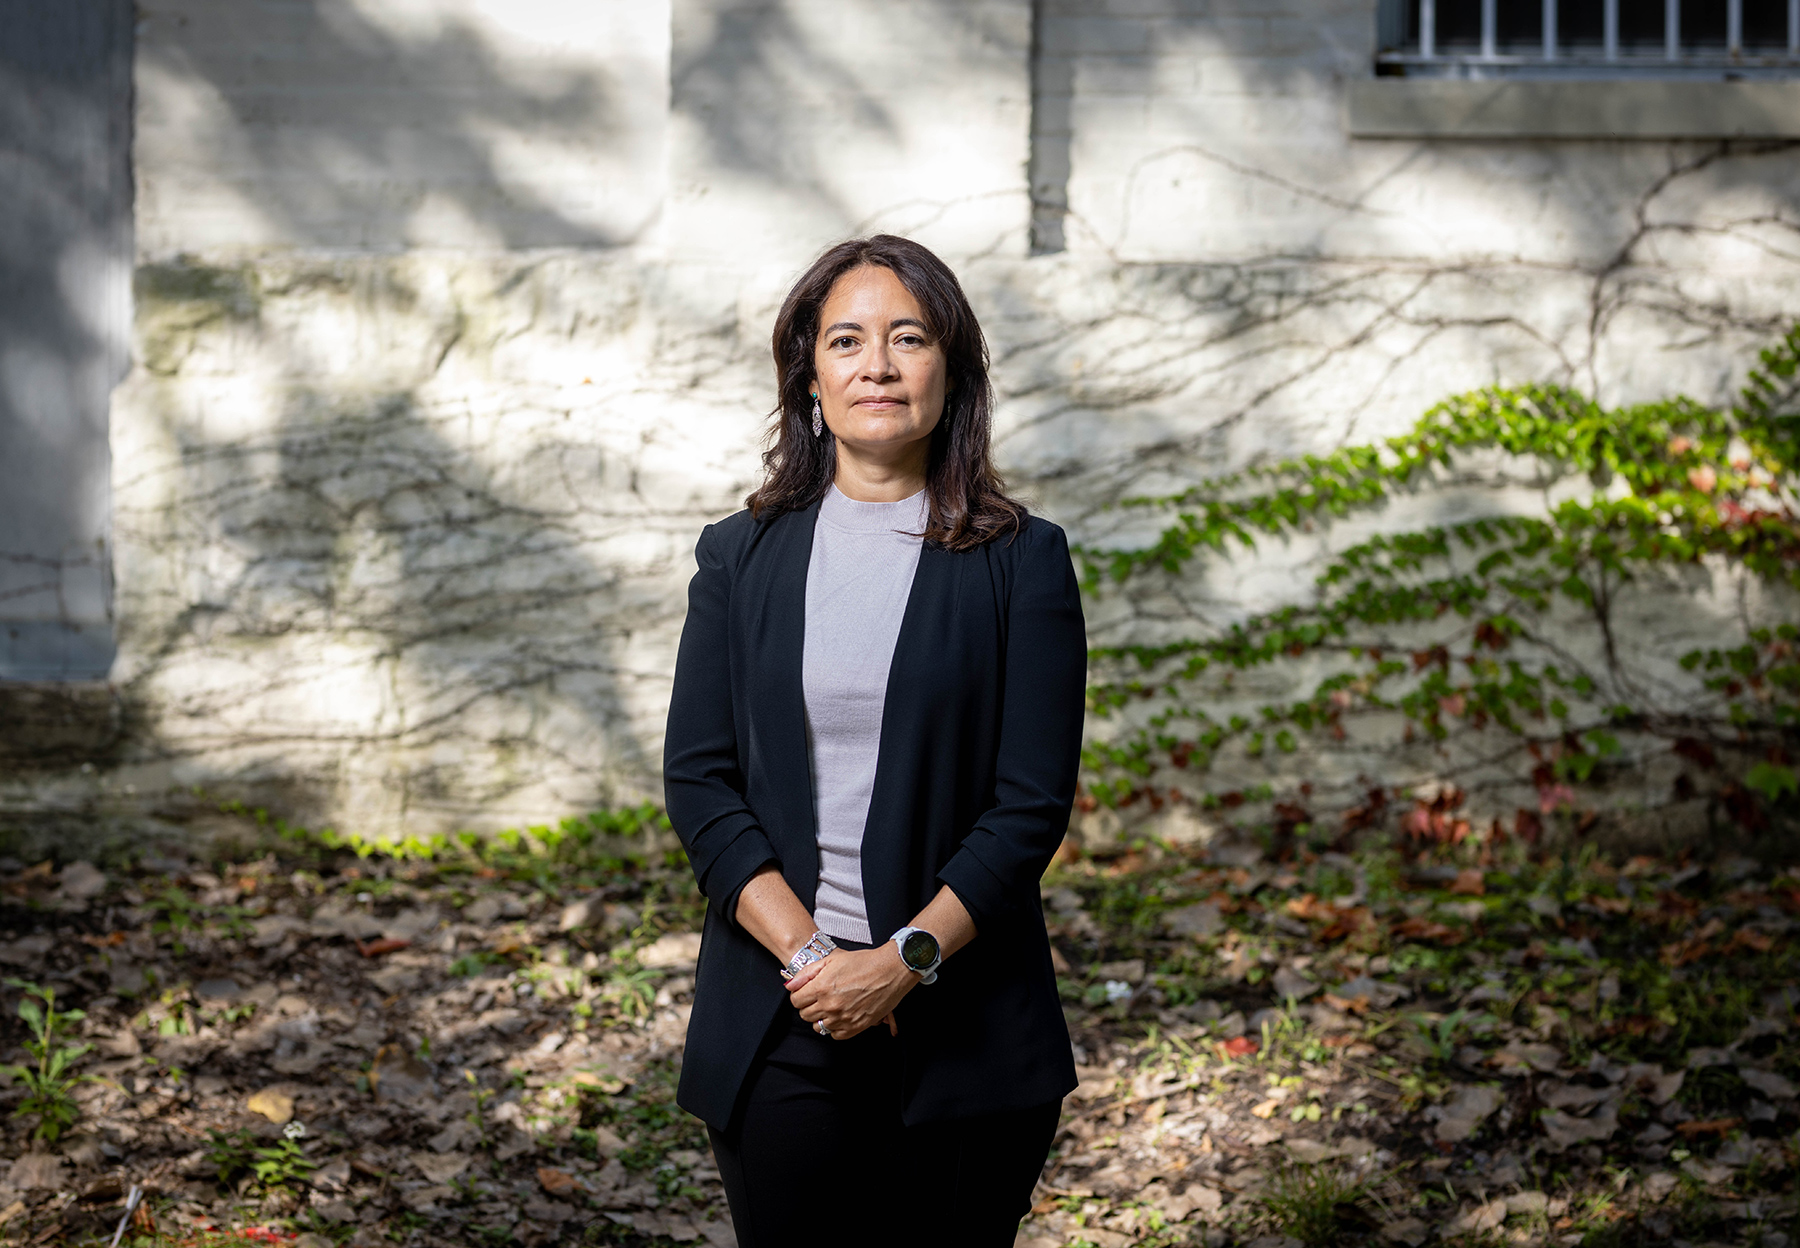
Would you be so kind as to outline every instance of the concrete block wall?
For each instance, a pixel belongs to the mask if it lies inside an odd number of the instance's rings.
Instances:
[[[291,817],[378,832],[505,826],[659,794],[660,724],[695,534],[751,488],[772,391],[766,339],[778,299],[809,257],[840,236],[882,228],[915,234],[956,263],[995,348],[1000,459],[1012,482],[1081,539],[1141,540],[1146,523],[1108,505],[1267,457],[1361,441],[1403,427],[1443,394],[1495,381],[1571,381],[1615,402],[1684,390],[1708,401],[1729,395],[1753,349],[1793,316],[1791,228],[1800,180],[1792,149],[1768,144],[1352,141],[1342,123],[1344,84],[1370,71],[1373,0],[671,0],[612,0],[579,7],[521,0],[145,0],[138,58],[138,278],[134,369],[113,407],[122,732],[93,772],[47,766],[0,777],[0,821],[191,819],[209,794],[272,801]],[[1097,643],[1221,625],[1290,596],[1328,552],[1376,525],[1543,507],[1541,490],[1479,474],[1383,518],[1206,565],[1177,593],[1101,594],[1088,604]]]

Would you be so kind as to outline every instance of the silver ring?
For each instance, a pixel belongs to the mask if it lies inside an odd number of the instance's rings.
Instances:
[[[814,1024],[814,1030],[822,1037],[827,1039],[831,1038],[831,1032],[822,1019]]]

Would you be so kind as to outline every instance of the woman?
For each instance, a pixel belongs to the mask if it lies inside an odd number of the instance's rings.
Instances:
[[[1065,535],[1006,496],[990,461],[991,395],[984,338],[954,274],[924,246],[888,235],[836,245],[799,280],[780,310],[773,337],[780,400],[763,482],[740,512],[702,532],[677,666],[664,755],[667,807],[708,904],[678,1103],[707,1122],[742,1248],[848,1243],[1010,1246],[1055,1132],[1061,1098],[1077,1083],[1039,902],[1038,881],[1065,833],[1075,786],[1085,683],[1085,633]]]

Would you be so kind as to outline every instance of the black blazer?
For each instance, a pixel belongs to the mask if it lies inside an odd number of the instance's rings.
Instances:
[[[936,983],[914,989],[898,1007],[905,1121],[909,1124],[1031,1107],[1058,1100],[1077,1084],[1041,910],[1038,884],[1067,827],[1076,782],[1084,706],[1086,640],[1078,588],[1064,534],[1056,525],[1032,516],[1019,534],[962,554],[924,544],[892,659],[861,865],[870,927],[878,940],[912,920],[943,884],[952,888],[977,924],[978,938],[943,965]],[[702,532],[675,675],[665,746],[665,805],[708,903],[678,1103],[716,1128],[725,1129],[760,1042],[787,998],[776,959],[730,918],[738,892],[757,869],[773,862],[809,910],[818,886],[817,831],[801,688],[806,584],[817,504],[762,522],[741,511]]]

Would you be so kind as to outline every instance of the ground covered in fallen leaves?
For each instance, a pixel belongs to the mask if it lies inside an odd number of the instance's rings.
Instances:
[[[1253,844],[1063,856],[1042,890],[1081,1077],[1019,1243],[1033,1247],[1197,1244],[1792,1244],[1800,1229],[1793,1168],[1800,1155],[1800,975],[1792,939],[1800,876],[1748,860],[1669,862],[1469,844],[1269,857]],[[1,1094],[0,1237],[12,1244],[108,1244],[124,1218],[123,1244],[471,1245],[735,1243],[702,1127],[673,1106],[702,908],[683,860],[652,811],[406,857],[360,854],[295,835],[198,862],[165,857],[35,866],[0,858],[0,963],[7,973],[0,1059],[17,1066]],[[54,993],[53,1009],[82,1011],[47,1039],[14,1011]],[[46,1080],[50,1055],[67,1049],[66,1070]]]

